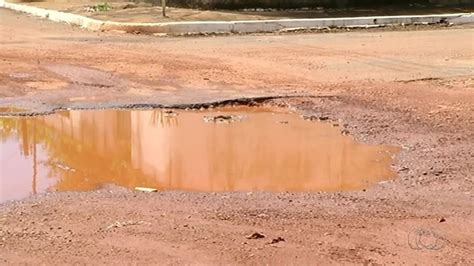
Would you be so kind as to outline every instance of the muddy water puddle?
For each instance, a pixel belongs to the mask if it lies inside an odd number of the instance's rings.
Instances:
[[[2,113],[6,113],[19,112],[23,112],[28,111],[28,110],[20,108],[6,106],[6,107],[4,106],[2,107],[0,107],[0,115],[2,115]]]
[[[305,120],[297,115],[258,107],[237,108],[208,111],[130,110],[84,110],[60,112],[52,115],[26,118],[0,118],[0,202],[24,198],[34,194],[49,191],[88,191],[110,184],[131,188],[138,187],[148,187],[160,190],[219,191],[340,191],[361,189],[383,180],[394,178],[394,173],[391,169],[392,158],[398,149],[390,146],[374,146],[357,143],[351,137],[341,134],[341,129],[326,123]]]

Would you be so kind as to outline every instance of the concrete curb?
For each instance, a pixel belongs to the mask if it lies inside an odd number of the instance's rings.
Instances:
[[[384,16],[362,17],[336,18],[298,19],[265,20],[245,21],[203,21],[181,22],[153,23],[124,23],[108,21],[101,21],[78,15],[24,5],[10,3],[0,0],[0,7],[22,12],[54,21],[75,25],[94,31],[112,31],[135,32],[165,34],[188,34],[211,33],[243,33],[274,32],[289,29],[321,28],[332,27],[364,27],[406,24],[405,25],[425,23],[429,24],[444,23],[458,24],[474,23],[474,18],[473,13],[445,14],[433,15],[399,16]]]
[[[86,17],[78,15],[72,14],[51,10],[44,9],[25,5],[9,3],[4,1],[5,0],[0,0],[0,7],[7,8],[13,10],[30,14],[34,16],[45,18],[57,22],[61,22],[69,24],[74,25],[80,26],[87,29],[95,31],[99,30],[104,22]]]

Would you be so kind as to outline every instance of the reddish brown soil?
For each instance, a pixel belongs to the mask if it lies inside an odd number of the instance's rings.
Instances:
[[[92,263],[158,263],[265,264],[270,263],[315,264],[474,264],[474,242],[473,187],[474,165],[474,120],[473,31],[472,27],[402,32],[356,32],[329,34],[235,36],[210,38],[170,38],[92,33],[0,9],[0,106],[12,106],[39,111],[59,107],[105,106],[109,104],[139,102],[173,104],[200,102],[231,98],[294,93],[333,96],[321,98],[304,97],[269,101],[269,103],[327,116],[345,123],[355,138],[366,143],[399,145],[403,148],[394,167],[398,172],[398,178],[361,191],[338,193],[197,193],[174,191],[146,194],[115,187],[108,187],[94,192],[68,193],[52,193],[0,205],[0,263],[59,264]],[[264,234],[262,239],[246,239],[254,231]],[[285,241],[269,244],[281,236]]]

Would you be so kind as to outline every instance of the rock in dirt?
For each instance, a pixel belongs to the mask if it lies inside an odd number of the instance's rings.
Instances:
[[[119,228],[129,226],[134,225],[151,224],[143,221],[128,221],[122,222],[116,221],[116,222],[110,225],[105,228],[105,231],[115,228]]]
[[[277,237],[279,238],[275,238],[270,242],[267,244],[275,244],[280,242],[285,241],[285,239],[281,237]]]
[[[256,232],[252,234],[247,236],[246,238],[249,239],[258,239],[265,238],[265,236],[263,234]]]

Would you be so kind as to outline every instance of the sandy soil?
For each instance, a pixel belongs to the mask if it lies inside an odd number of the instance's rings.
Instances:
[[[159,22],[182,21],[209,21],[222,20],[226,21],[247,20],[282,19],[295,18],[313,18],[344,17],[386,15],[399,15],[460,13],[473,12],[474,8],[464,7],[455,8],[451,7],[428,7],[424,6],[416,7],[404,7],[388,6],[373,8],[324,9],[300,10],[268,10],[264,11],[222,10],[203,10],[167,7],[167,17],[163,17],[161,6],[153,6],[148,3],[137,3],[123,1],[109,2],[110,10],[103,12],[93,12],[90,8],[104,2],[99,1],[69,0],[56,2],[51,1],[22,3],[38,7],[72,13],[90,17],[95,19],[122,22]]]
[[[236,36],[196,38],[159,38],[148,36],[92,33],[0,9],[0,106],[12,106],[43,112],[58,107],[92,107],[136,103],[172,104],[193,103],[243,97],[296,94],[315,96],[274,99],[265,103],[288,107],[303,113],[323,114],[347,124],[353,137],[365,143],[398,145],[403,148],[394,166],[399,177],[361,191],[338,193],[196,193],[173,191],[148,194],[110,186],[94,192],[46,194],[0,205],[0,263],[59,264],[86,263],[160,263],[261,264],[274,263],[311,264],[474,264],[474,242],[473,187],[474,165],[474,52],[472,27],[400,32],[375,31],[326,34]],[[256,232],[263,234],[265,238],[249,239],[245,237]]]

